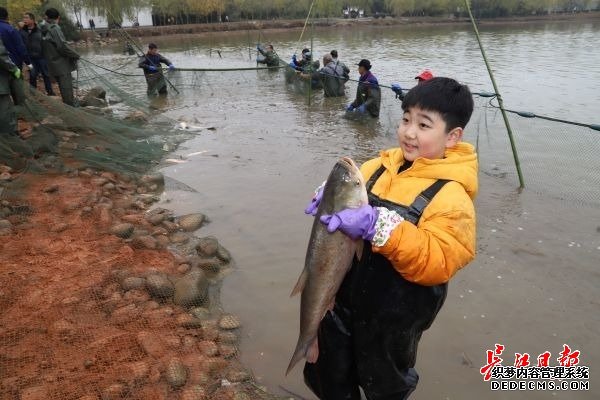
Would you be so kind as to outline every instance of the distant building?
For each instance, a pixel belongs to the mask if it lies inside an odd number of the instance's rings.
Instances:
[[[364,17],[364,10],[356,6],[350,6],[343,9],[343,17],[346,18],[351,18],[353,19],[360,18]]]
[[[77,25],[78,21],[82,25],[84,29],[90,29],[90,25],[89,21],[93,19],[96,29],[101,28],[108,28],[108,22],[106,16],[99,16],[91,10],[83,8],[77,13],[77,17],[72,11],[67,10],[68,17]],[[145,7],[139,9],[135,16],[131,19],[123,14],[122,19],[123,17],[122,27],[143,26],[152,26],[152,9],[149,7]]]

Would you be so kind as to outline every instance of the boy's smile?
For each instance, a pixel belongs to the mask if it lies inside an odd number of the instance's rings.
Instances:
[[[397,132],[399,144],[403,151],[405,161],[413,161],[419,157],[430,159],[444,158],[445,149],[453,146],[459,141],[462,136],[462,128],[456,128],[447,133],[446,130],[446,123],[440,113],[415,107],[411,107],[409,110],[405,111]]]

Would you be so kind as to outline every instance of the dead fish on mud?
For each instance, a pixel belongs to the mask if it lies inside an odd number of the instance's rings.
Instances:
[[[204,127],[200,126],[190,125],[185,122],[181,122],[177,124],[175,128],[179,130],[193,131],[210,130],[216,130],[216,128],[211,126],[212,127]]]
[[[326,182],[321,200],[313,224],[305,261],[305,266],[297,283],[292,292],[292,296],[301,292],[300,332],[296,348],[286,372],[286,376],[299,360],[305,357],[313,363],[318,358],[317,334],[320,323],[328,309],[333,305],[336,294],[352,262],[355,253],[361,255],[363,239],[353,240],[342,232],[337,231],[329,233],[325,224],[320,222],[321,215],[329,215],[347,208],[357,208],[368,203],[368,199],[364,181],[361,173],[355,163],[349,158],[344,158],[339,160],[333,168]]]
[[[164,161],[173,164],[180,164],[185,163],[188,161],[186,160],[180,159],[168,158]]]

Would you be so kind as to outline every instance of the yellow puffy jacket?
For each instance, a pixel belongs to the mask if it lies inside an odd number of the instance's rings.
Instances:
[[[472,145],[462,142],[446,150],[444,159],[433,159],[417,158],[410,168],[398,173],[399,168],[404,162],[402,150],[398,148],[382,151],[379,157],[366,162],[361,167],[361,171],[366,181],[382,164],[386,169],[373,186],[372,192],[381,198],[405,206],[410,205],[418,195],[438,179],[451,180],[437,194],[425,209],[417,226],[407,221],[401,222],[392,232],[386,243],[382,247],[373,246],[373,251],[386,257],[394,267],[406,280],[423,285],[435,285],[447,282],[459,270],[474,258],[476,242],[476,220],[473,200],[477,193],[478,186],[477,173],[478,169],[477,156]]]

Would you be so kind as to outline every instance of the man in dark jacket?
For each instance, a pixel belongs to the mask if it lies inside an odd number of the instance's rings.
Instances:
[[[46,91],[48,95],[53,96],[55,95],[51,84],[51,80],[48,71],[47,61],[43,58],[42,49],[42,33],[36,23],[34,14],[30,13],[25,13],[23,17],[24,28],[20,31],[33,67],[30,71],[30,75],[29,82],[32,87],[37,88],[37,77],[41,74],[43,78]]]
[[[46,23],[41,25],[42,35],[42,49],[43,57],[47,60],[49,73],[58,83],[63,103],[73,106],[74,102],[73,86],[71,73],[77,69],[77,61],[80,56],[68,45],[59,25],[60,15],[58,11],[54,8],[50,8],[45,11]]]
[[[21,70],[23,63],[30,64],[30,60],[24,43],[20,33],[8,21],[8,12],[6,8],[0,6],[0,37],[7,52],[13,63]]]
[[[16,134],[17,125],[15,109],[11,97],[11,81],[18,80],[21,76],[21,72],[11,60],[1,40],[0,43],[0,135],[9,134]]]
[[[148,52],[140,58],[138,66],[143,69],[147,84],[147,93],[149,96],[153,95],[157,92],[161,95],[167,95],[167,84],[163,74],[161,64],[166,64],[171,72],[176,67],[167,59],[158,53],[158,48],[156,44],[150,43],[148,47]]]
[[[380,108],[381,97],[381,93],[377,78],[370,72],[371,66],[370,60],[363,59],[357,64],[360,77],[355,100],[347,107],[347,112],[358,112],[362,114],[367,114],[373,117],[378,117]]]

